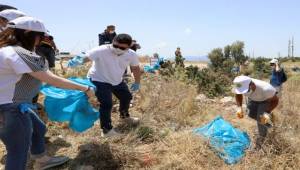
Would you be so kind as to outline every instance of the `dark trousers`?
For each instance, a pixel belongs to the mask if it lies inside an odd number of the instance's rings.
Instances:
[[[248,113],[249,117],[257,121],[258,132],[259,136],[257,139],[256,144],[258,147],[262,144],[266,136],[267,136],[268,130],[269,127],[263,124],[261,124],[260,120],[260,116],[265,112],[270,103],[266,101],[258,102],[253,101],[249,100],[247,105],[248,111]]]
[[[45,124],[41,121],[35,113],[22,113],[20,112],[17,104],[7,104],[3,105],[0,105],[0,139],[4,144],[6,148],[7,152],[7,157],[5,167],[6,170],[26,170],[27,155],[30,148],[32,154],[37,157],[42,156],[45,152],[45,142],[44,137],[46,132],[46,128]]]
[[[130,117],[128,109],[129,111],[130,102],[132,98],[132,96],[128,88],[127,84],[123,82],[118,85],[114,86],[108,83],[104,83],[95,81],[92,81],[93,83],[96,87],[96,93],[95,93],[97,98],[100,103],[100,108],[99,110],[100,114],[100,118],[101,128],[103,129],[104,133],[108,132],[109,130],[113,128],[111,118],[111,113],[113,105],[112,100],[112,94],[113,94],[119,99],[120,103],[119,107],[120,117],[123,118]]]

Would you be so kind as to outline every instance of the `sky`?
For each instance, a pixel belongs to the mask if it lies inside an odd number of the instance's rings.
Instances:
[[[244,41],[245,45],[245,53],[255,57],[259,56],[272,57],[287,56],[288,52],[288,40],[294,37],[295,51],[295,56],[300,56],[300,0],[130,0],[126,1],[122,0],[87,0],[83,1],[75,0],[50,0],[46,1],[36,0],[1,0],[0,3],[14,6],[29,15],[42,20],[55,39],[56,44],[60,50],[75,53],[82,51],[86,51],[98,45],[98,34],[104,31],[107,25],[116,25],[116,33],[129,33],[143,48],[137,52],[142,55],[151,55],[156,52],[163,56],[168,57],[173,56],[177,47],[181,47],[182,54],[185,56],[201,56],[206,55],[214,48],[223,47],[237,40]]]

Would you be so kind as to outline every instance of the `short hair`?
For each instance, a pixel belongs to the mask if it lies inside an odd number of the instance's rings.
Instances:
[[[126,45],[131,46],[132,42],[132,37],[128,34],[120,34],[116,35],[116,36],[113,41],[114,41],[121,44],[128,44]]]
[[[113,25],[109,25],[108,24],[107,29],[111,28],[115,28],[115,26]]]

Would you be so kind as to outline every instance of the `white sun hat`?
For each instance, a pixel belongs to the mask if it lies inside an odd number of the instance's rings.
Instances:
[[[18,10],[12,9],[7,9],[0,12],[0,17],[4,18],[9,21],[13,20],[19,17],[25,16],[26,14]]]
[[[24,17],[20,17],[9,22],[7,25],[8,28],[15,28],[22,29],[30,31],[40,32],[45,33],[47,32],[47,30],[44,25],[43,22],[37,19],[31,17],[25,16]]]
[[[278,60],[274,58],[270,61],[270,64],[278,64]]]
[[[246,76],[239,76],[235,78],[233,82],[235,86],[233,90],[234,93],[239,94],[244,94],[248,92],[250,83],[251,83],[252,79],[250,77]]]

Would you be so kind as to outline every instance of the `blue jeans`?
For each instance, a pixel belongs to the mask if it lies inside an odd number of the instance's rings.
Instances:
[[[97,98],[100,103],[100,110],[99,108],[100,116],[100,123],[104,133],[106,133],[111,129],[113,128],[111,121],[111,113],[113,105],[112,98],[112,94],[114,94],[120,101],[119,111],[120,113],[120,117],[123,118],[130,117],[128,109],[129,111],[130,102],[132,98],[132,96],[128,88],[127,84],[123,82],[118,85],[114,86],[108,83],[104,83],[95,81],[92,81],[93,83],[96,87],[96,93],[95,93]]]
[[[6,170],[25,170],[26,168],[27,157],[29,149],[31,150],[31,154],[36,156],[45,154],[45,143],[44,138],[46,131],[46,127],[44,123],[40,120],[36,114],[27,112],[22,114],[19,109],[19,104],[5,104],[0,106],[0,139],[4,144],[6,148],[7,152],[7,157],[5,167]]]

